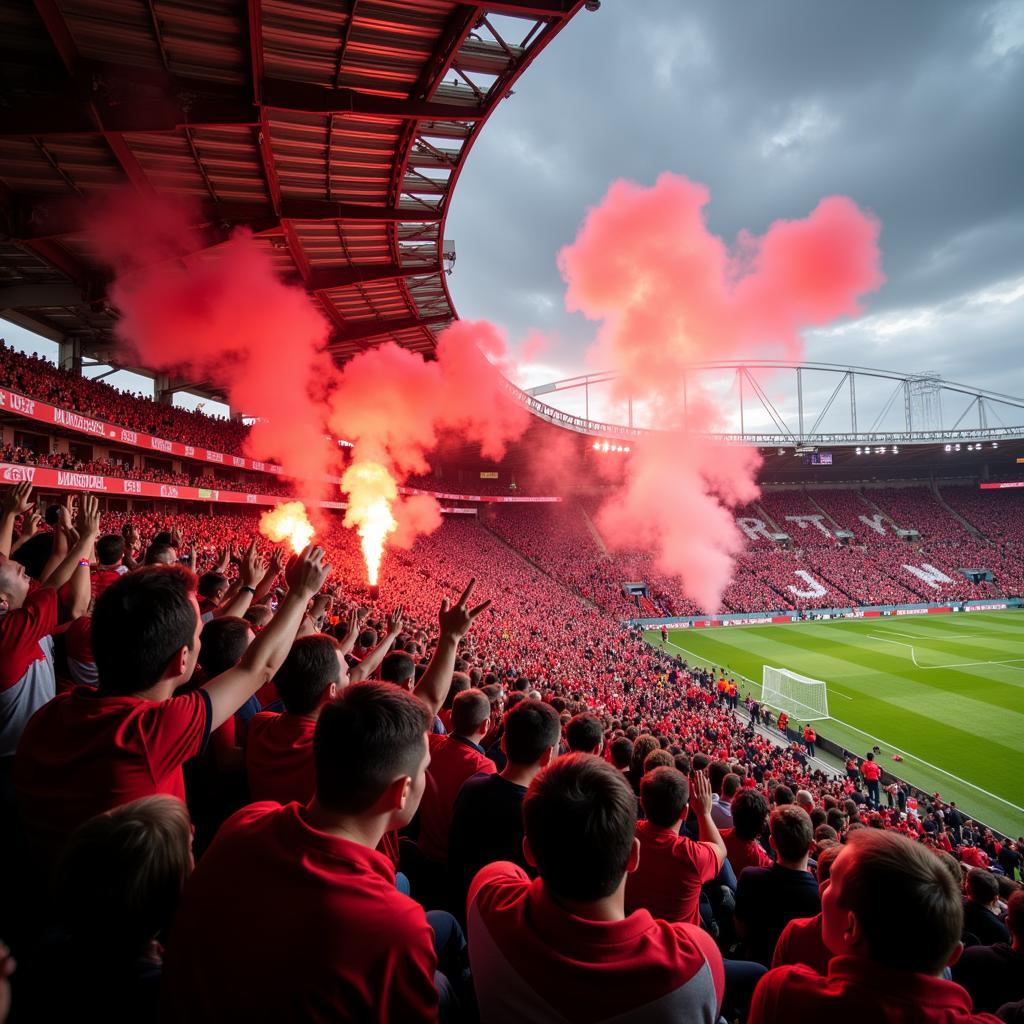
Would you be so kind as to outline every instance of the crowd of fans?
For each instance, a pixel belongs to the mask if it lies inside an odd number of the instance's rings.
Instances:
[[[11,1020],[789,1021],[822,1014],[840,1019],[1018,1021],[1024,996],[1024,897],[1019,842],[1000,838],[973,822],[955,805],[885,778],[871,751],[840,773],[811,756],[815,734],[764,728],[766,713],[721,672],[694,668],[648,643],[554,572],[540,568],[499,535],[469,517],[453,517],[408,551],[388,551],[377,589],[364,584],[357,540],[335,518],[295,557],[274,549],[257,536],[255,515],[103,515],[87,494],[58,512],[53,528],[39,527],[27,483],[7,491],[0,506],[0,796],[4,841],[0,1017],[10,1008]],[[531,539],[538,566],[550,561],[544,541]]]

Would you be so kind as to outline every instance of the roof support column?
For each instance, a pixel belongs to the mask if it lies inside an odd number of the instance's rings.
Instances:
[[[166,373],[158,373],[154,378],[154,397],[157,402],[164,405],[172,405],[174,395],[177,391],[172,385],[170,376]]]
[[[82,376],[82,360],[81,341],[80,337],[70,336],[62,339],[58,344],[58,364],[61,370],[78,376]]]

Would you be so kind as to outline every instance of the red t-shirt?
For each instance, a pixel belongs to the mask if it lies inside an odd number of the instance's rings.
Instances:
[[[735,829],[727,829],[720,832],[726,847],[728,860],[737,879],[745,867],[770,867],[773,861],[758,840],[743,840],[735,835]]]
[[[441,735],[430,733],[428,737],[431,759],[426,776],[426,784],[419,811],[420,829],[417,844],[422,854],[435,861],[447,861],[449,831],[455,802],[462,784],[476,773],[495,774],[496,768],[492,760],[479,751],[475,744],[455,735]]]
[[[0,616],[0,757],[9,757],[15,753],[19,740],[29,720],[38,709],[54,697],[56,684],[51,640],[46,639],[58,625],[58,603],[56,590],[49,587],[34,587],[28,594],[22,607]]]
[[[436,966],[432,934],[422,907],[396,890],[394,867],[385,856],[353,842],[309,827],[300,804],[255,803],[240,810],[222,826],[186,887],[164,958],[162,1020],[172,1022],[273,1021],[346,1022],[436,1022],[439,1005],[433,978]]]
[[[801,964],[809,967],[822,976],[826,975],[832,955],[822,937],[822,913],[813,917],[793,919],[785,926],[776,945],[772,961],[772,967]]]
[[[625,898],[627,913],[644,907],[657,920],[686,922],[693,925],[700,925],[699,902],[701,886],[715,878],[719,870],[717,852],[713,844],[693,841],[671,828],[658,828],[646,820],[638,823],[636,833],[640,843],[640,856],[637,870],[627,877]]]
[[[655,920],[647,910],[638,910],[619,921],[592,921],[573,916],[546,896],[542,879],[531,882],[520,866],[498,861],[482,869],[473,880],[468,899],[469,956],[481,1017],[490,1024],[521,1024],[525,1021],[565,1021],[574,1024],[610,1019],[657,1021],[715,1021],[724,993],[723,960],[711,937],[693,925]]]
[[[54,698],[33,716],[23,734],[15,759],[14,778],[25,825],[32,839],[51,855],[56,854],[69,833],[80,823],[97,814],[145,796],[165,793],[185,800],[182,764],[202,751],[209,736],[211,708],[208,695],[202,689],[161,702],[130,696],[102,696],[89,687],[78,687]]]
[[[1000,1024],[999,1018],[989,1014],[973,1014],[971,998],[965,989],[953,982],[921,974],[898,971],[862,957],[840,956],[830,960],[827,977],[823,977],[806,966],[786,966],[771,970],[759,982],[754,993],[748,1024],[780,1024],[792,1021],[826,1021],[830,1024],[865,1024],[868,1020],[897,1024]]]
[[[865,760],[861,765],[861,773],[866,781],[876,781],[880,778],[881,770],[877,762]]]
[[[306,804],[315,794],[316,780],[312,743],[317,719],[308,716],[260,712],[251,719],[248,726],[245,760],[251,799],[255,801],[274,801],[284,804],[294,801]]]

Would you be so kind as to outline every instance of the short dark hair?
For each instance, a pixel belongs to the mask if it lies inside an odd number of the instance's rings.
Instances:
[[[425,737],[431,718],[422,701],[394,685],[365,682],[348,687],[336,700],[325,705],[318,719],[314,734],[313,748],[317,782],[316,798],[327,807],[340,813],[359,814],[372,807],[397,777],[414,775],[426,750]]]
[[[251,624],[241,617],[225,616],[212,619],[203,626],[201,634],[201,647],[199,655],[199,663],[209,678],[219,675],[236,665],[248,647],[252,630]]]
[[[288,654],[274,678],[275,686],[287,712],[296,715],[309,714],[317,707],[324,693],[332,683],[340,683],[340,667],[337,655],[339,644],[334,638],[324,634],[316,634],[295,640]]]
[[[392,651],[385,656],[380,666],[380,676],[383,681],[404,687],[406,687],[409,680],[415,678],[415,662],[408,654],[398,651]]]
[[[725,777],[729,774],[730,770],[729,766],[725,761],[717,760],[711,763],[708,769],[708,775],[711,788],[713,793],[721,794],[722,787]]]
[[[610,748],[612,762],[617,768],[622,769],[628,768],[631,762],[633,750],[633,743],[627,736],[621,736],[612,741]]]
[[[769,812],[769,805],[763,794],[754,788],[743,788],[734,799],[731,808],[735,834],[738,839],[747,841],[755,839],[762,835]]]
[[[794,804],[776,806],[771,815],[770,832],[775,848],[780,858],[788,860],[798,860],[809,853],[809,849],[814,837],[810,817],[805,810]]]
[[[565,734],[569,750],[587,753],[592,753],[596,747],[603,745],[604,731],[601,721],[593,714],[584,712],[573,717],[566,726]]]
[[[780,784],[775,789],[772,795],[772,802],[777,806],[788,806],[794,804],[795,798],[792,789],[786,785]]]
[[[673,767],[661,766],[646,773],[640,782],[640,801],[647,818],[655,827],[664,828],[674,827],[682,817],[689,801],[689,786],[687,778]]]
[[[228,578],[219,572],[209,571],[202,574],[199,579],[198,584],[198,592],[201,597],[206,598],[211,598],[215,596],[218,591],[228,586]]]
[[[469,675],[464,672],[457,671],[452,673],[452,680],[442,706],[445,710],[451,708],[455,698],[458,694],[472,687],[472,685]]]
[[[990,871],[979,868],[974,868],[967,874],[966,885],[968,895],[973,902],[984,904],[989,904],[998,897],[999,889],[996,877]]]
[[[144,562],[146,566],[165,564],[164,560],[169,554],[175,561],[177,556],[176,550],[170,543],[157,543],[155,542],[150,544],[145,553]]]
[[[722,789],[722,796],[726,798],[732,798],[739,791],[742,786],[742,780],[740,776],[731,772],[723,778]]]
[[[587,901],[607,897],[621,885],[633,845],[637,807],[636,798],[622,775],[601,758],[588,754],[574,753],[556,759],[535,777],[524,799],[523,811],[526,836],[545,887],[565,899]]]
[[[194,603],[195,575],[184,566],[152,566],[121,576],[97,599],[92,620],[92,646],[98,674],[100,692],[109,695],[127,695],[147,690],[160,679],[172,657],[184,647],[192,647],[197,621],[197,611]]]
[[[486,695],[481,689],[471,688],[458,693],[453,702],[451,718],[452,732],[458,735],[468,736],[476,732],[480,726],[489,720],[491,712],[491,704]]]
[[[945,967],[962,934],[963,912],[960,891],[950,871],[931,850],[894,832],[861,829],[851,832],[844,849],[842,881],[837,900],[839,906],[855,913],[873,959],[895,969],[916,973],[933,974]]]
[[[1006,925],[1012,935],[1019,940],[1024,940],[1024,890],[1019,889],[1010,895],[1007,904]]]
[[[109,534],[100,537],[96,542],[96,553],[99,563],[104,566],[115,566],[123,557],[125,552],[125,545],[123,537],[117,534]]]
[[[558,744],[561,733],[560,716],[550,705],[538,700],[520,699],[503,717],[505,751],[509,762],[516,765],[535,765],[545,752]]]

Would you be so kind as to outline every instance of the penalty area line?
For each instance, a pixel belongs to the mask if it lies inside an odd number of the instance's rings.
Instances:
[[[900,641],[892,640],[878,634],[868,634],[872,637],[887,643],[900,646],[905,648],[909,648],[912,661],[915,667],[922,668],[917,661],[914,646]]]

